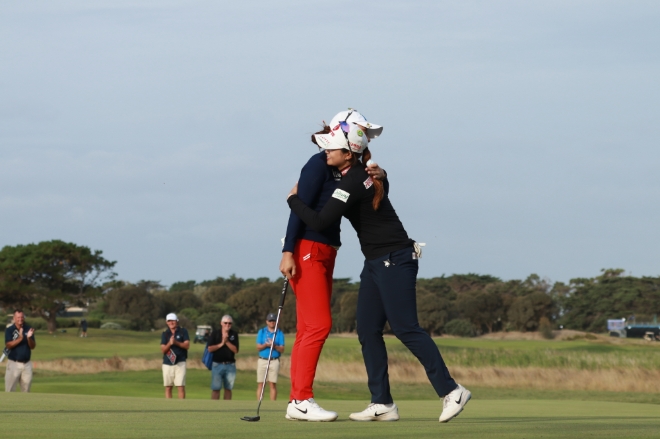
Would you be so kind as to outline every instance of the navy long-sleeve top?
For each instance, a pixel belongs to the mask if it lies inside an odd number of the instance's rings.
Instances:
[[[340,172],[334,167],[328,166],[326,162],[326,153],[323,151],[312,156],[302,169],[298,183],[298,196],[306,206],[319,213],[335,191],[342,177]],[[291,212],[287,227],[283,251],[294,252],[295,242],[300,239],[305,239],[338,247],[341,243],[340,238],[340,228],[341,216],[328,224],[323,230],[316,230],[306,225],[295,213]]]
[[[310,208],[300,196],[293,195],[288,198],[288,203],[292,211],[296,213],[308,226],[320,231],[343,216],[349,219],[358,236],[363,254],[367,260],[373,259],[384,255],[413,245],[413,241],[409,238],[388,197],[389,184],[386,178],[383,182],[385,194],[377,211],[373,209],[372,204],[375,192],[372,179],[367,173],[362,166],[352,166],[341,180],[337,188],[328,201],[320,211]]]

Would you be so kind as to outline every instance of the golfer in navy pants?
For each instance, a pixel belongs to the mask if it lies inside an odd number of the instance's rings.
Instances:
[[[447,422],[459,414],[471,397],[471,393],[453,380],[432,338],[419,326],[416,305],[416,279],[421,249],[407,234],[388,197],[389,185],[387,178],[382,181],[372,179],[366,171],[366,166],[370,163],[371,153],[368,148],[370,124],[365,121],[349,122],[348,118],[333,127],[330,133],[314,135],[317,144],[326,151],[326,163],[342,172],[342,178],[333,194],[319,212],[309,207],[297,195],[297,185],[293,188],[287,199],[291,210],[312,229],[320,231],[332,225],[343,216],[347,218],[357,233],[365,260],[358,299],[357,316],[357,328],[368,377],[368,386],[372,396],[371,402],[365,410],[351,414],[349,418],[356,421],[395,421],[399,420],[398,409],[390,393],[387,352],[383,337],[383,329],[387,321],[396,335],[422,364],[432,385],[444,404],[439,422]]]
[[[357,308],[357,330],[369,379],[368,386],[372,395],[372,404],[393,404],[388,375],[388,358],[383,336],[383,327],[388,321],[394,333],[417,358],[425,368],[428,378],[438,395],[447,395],[458,387],[452,378],[432,338],[418,325],[415,288],[419,262],[412,246],[371,260],[366,260],[360,278],[360,287]]]

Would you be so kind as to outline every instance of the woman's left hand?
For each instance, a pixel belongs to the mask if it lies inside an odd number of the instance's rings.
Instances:
[[[298,182],[297,184],[297,181],[296,183],[292,189],[291,190],[287,197],[287,200],[290,196],[294,195],[297,195]]]
[[[385,169],[380,168],[378,164],[376,163],[372,163],[365,168],[366,171],[370,176],[379,180],[383,180],[386,178],[386,174],[384,170]]]

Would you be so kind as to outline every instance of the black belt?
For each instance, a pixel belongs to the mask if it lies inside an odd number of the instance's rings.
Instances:
[[[12,361],[25,364],[26,363],[30,361],[31,360],[23,360],[25,361],[19,360],[10,360]]]
[[[275,360],[279,361],[279,357],[277,358],[273,358],[271,359],[272,361]],[[268,358],[258,357],[263,360],[268,360]]]
[[[235,364],[235,361],[230,361],[226,362],[215,362],[218,364],[224,364],[222,365],[231,364]]]

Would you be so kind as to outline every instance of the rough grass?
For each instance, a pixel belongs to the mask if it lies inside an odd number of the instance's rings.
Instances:
[[[646,343],[635,340],[608,339],[604,337],[578,338],[573,334],[566,340],[531,340],[439,338],[435,339],[454,377],[464,385],[483,388],[660,393],[660,343]],[[79,375],[105,372],[160,371],[161,357],[158,347],[161,333],[143,333],[124,331],[90,330],[90,337],[85,339],[75,337],[75,333],[59,333],[54,337],[41,332],[37,334],[37,346],[33,359],[36,371]],[[359,344],[354,335],[332,336],[326,343],[317,372],[316,382],[329,385],[343,383],[366,383],[366,376]],[[387,337],[391,382],[407,384],[426,384],[427,380],[423,367],[395,337]],[[254,371],[256,364],[256,352],[253,335],[243,335],[241,339],[241,351],[238,356],[237,367],[243,371]],[[188,368],[206,371],[199,360],[203,348],[202,344],[192,344]],[[282,357],[281,373],[285,378],[289,375],[289,353]],[[295,336],[289,334],[287,341],[289,350]]]
[[[243,416],[254,416],[256,407],[255,401],[239,401],[161,400],[140,398],[2,393],[0,397],[0,428],[8,437],[33,439],[58,437],[75,438],[252,438],[264,435],[274,438],[313,437],[318,439],[350,438],[414,437],[418,439],[443,437],[456,438],[524,438],[535,437],[558,438],[656,438],[660,423],[655,405],[603,402],[528,400],[473,400],[459,417],[447,424],[439,424],[440,402],[401,401],[399,405],[401,420],[393,423],[356,423],[347,419],[349,413],[364,408],[364,403],[357,401],[334,401],[326,406],[339,412],[339,421],[331,423],[292,422],[284,419],[285,401],[265,401],[260,412],[261,422],[249,423],[239,420]]]

